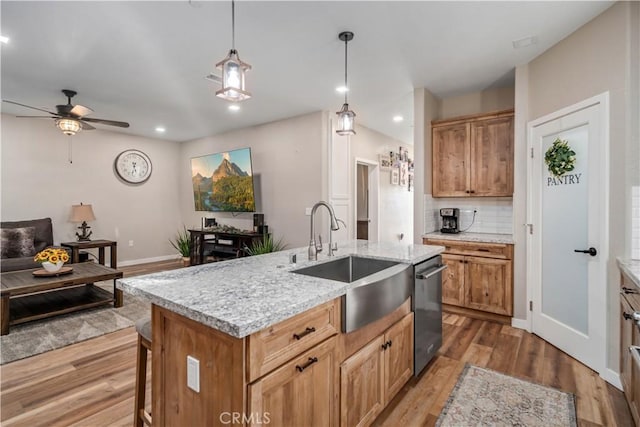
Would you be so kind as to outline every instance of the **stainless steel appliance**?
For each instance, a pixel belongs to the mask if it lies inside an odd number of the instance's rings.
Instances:
[[[440,215],[442,219],[442,227],[440,231],[443,233],[451,233],[455,234],[460,232],[459,227],[459,208],[441,208],[440,211]]]
[[[442,264],[441,256],[437,256],[414,266],[414,288],[412,298],[412,308],[414,312],[414,375],[418,376],[433,357],[442,344],[442,271],[448,267]]]

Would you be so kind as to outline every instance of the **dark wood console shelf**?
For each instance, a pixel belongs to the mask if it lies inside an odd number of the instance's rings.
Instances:
[[[245,256],[244,248],[251,246],[254,241],[258,241],[263,238],[263,234],[257,233],[241,233],[223,232],[210,229],[189,229],[191,242],[190,265],[204,264],[207,253],[218,258],[236,258]]]

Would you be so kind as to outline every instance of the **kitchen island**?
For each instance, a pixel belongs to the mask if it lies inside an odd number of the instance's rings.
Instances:
[[[298,269],[349,255],[414,264],[438,255],[444,247],[355,241],[339,245],[337,256],[330,258],[321,253],[315,262],[307,261],[305,248],[193,267],[120,280],[117,285],[121,290],[150,299],[152,304],[153,336],[153,421],[154,425],[320,425],[337,425],[342,422],[363,421],[370,423],[411,376],[413,357],[413,317],[409,299],[391,313],[349,334],[341,333],[340,297],[359,282],[346,283],[292,273]],[[187,355],[198,362],[197,385],[187,379]],[[354,409],[346,404],[359,396],[370,396]],[[290,263],[290,255],[297,255],[297,264]]]

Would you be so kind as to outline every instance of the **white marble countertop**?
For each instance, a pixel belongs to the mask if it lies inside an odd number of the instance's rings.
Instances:
[[[357,282],[351,284],[293,273],[292,270],[350,255],[389,260],[410,264],[416,264],[439,254],[445,249],[441,246],[436,246],[390,243],[369,243],[364,240],[341,243],[335,257],[329,258],[325,252],[318,255],[318,261],[307,261],[307,247],[257,256],[240,258],[222,262],[213,263],[117,280],[117,287],[131,294],[141,296],[160,306],[238,338],[242,338],[342,295]],[[289,264],[290,254],[297,254],[297,264]]]
[[[620,269],[634,284],[640,288],[640,260],[631,260],[627,259],[617,258],[617,264]]]
[[[514,244],[513,235],[511,234],[499,234],[485,233],[463,232],[455,234],[437,232],[433,232],[422,235],[423,238],[429,238],[446,240],[467,241],[474,242],[491,243]]]

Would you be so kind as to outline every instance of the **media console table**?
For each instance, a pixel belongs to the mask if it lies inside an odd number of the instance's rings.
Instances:
[[[242,233],[222,232],[211,229],[204,229],[189,229],[191,242],[190,259],[190,264],[195,265],[204,263],[205,259],[205,252],[209,252],[222,258],[236,258],[245,256],[244,247],[250,247],[253,242],[261,240],[264,234],[256,233]],[[212,236],[212,238],[207,238],[207,236]]]
[[[112,303],[117,308],[123,305],[123,291],[115,288],[116,279],[124,277],[122,272],[93,262],[75,264],[69,264],[74,270],[70,273],[57,276],[35,277],[32,272],[40,269],[20,270],[0,274],[1,284],[0,292],[1,302],[1,335],[9,334],[9,326]],[[108,292],[92,283],[104,280],[113,280],[113,293]]]

